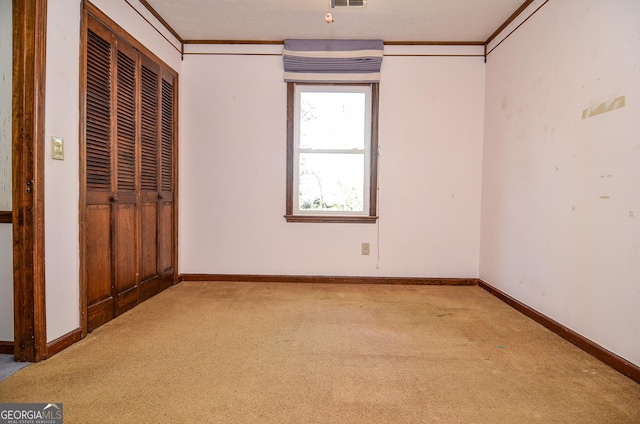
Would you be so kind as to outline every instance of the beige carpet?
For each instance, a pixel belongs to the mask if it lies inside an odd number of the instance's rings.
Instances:
[[[25,368],[0,383],[0,402],[64,402],[65,423],[528,423],[640,423],[640,386],[497,300],[478,287],[182,282],[90,334],[86,339],[46,361]]]

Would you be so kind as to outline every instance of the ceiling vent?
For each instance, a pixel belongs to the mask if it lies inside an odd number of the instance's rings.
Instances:
[[[331,0],[332,2],[332,7],[365,7],[366,5],[366,0]]]

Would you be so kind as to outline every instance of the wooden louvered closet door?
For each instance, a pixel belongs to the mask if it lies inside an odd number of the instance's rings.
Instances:
[[[89,331],[131,308],[165,288],[175,283],[175,262],[174,147],[174,76],[156,63],[119,38],[92,17],[87,23],[85,135],[84,142],[85,207],[82,216],[83,251],[81,257],[87,297],[87,327]]]
[[[84,222],[84,257],[86,273],[87,299],[87,314],[88,328],[92,329],[114,317],[116,312],[116,294],[114,282],[112,247],[112,224],[114,220],[115,180],[113,173],[115,155],[113,143],[112,100],[116,84],[112,77],[114,68],[115,40],[111,33],[98,24],[90,25],[87,36],[85,163],[86,186]]]
[[[143,57],[141,75],[141,156],[140,188],[141,222],[141,298],[145,299],[173,284],[174,232],[173,164],[174,153],[173,76],[147,59]]]
[[[130,309],[138,303],[138,227],[138,209],[136,175],[137,167],[136,136],[137,132],[136,123],[136,83],[137,69],[136,64],[137,52],[129,46],[119,42],[116,66],[117,83],[116,92],[116,177],[116,191],[112,201],[114,217],[112,221],[113,243],[113,258],[115,274],[115,291],[117,296],[116,309],[116,316]]]
[[[159,202],[158,229],[158,270],[161,278],[160,285],[161,290],[166,288],[173,284],[175,272],[174,266],[175,250],[175,238],[176,230],[174,226],[175,221],[174,212],[175,208],[174,201],[174,171],[175,167],[174,160],[176,156],[174,148],[174,124],[175,120],[174,111],[174,77],[163,69],[161,83],[161,97],[160,160]]]
[[[148,59],[144,58],[142,62],[141,75],[141,136],[140,140],[141,150],[140,192],[141,208],[141,297],[145,299],[159,292],[158,255],[158,194],[159,190],[158,165],[159,104],[159,67]]]

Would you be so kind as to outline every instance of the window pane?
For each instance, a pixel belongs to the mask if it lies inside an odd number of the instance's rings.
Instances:
[[[314,153],[304,153],[300,155],[299,174],[299,210],[338,211],[364,212],[363,194],[364,190],[364,154],[336,154]]]
[[[300,148],[305,149],[363,149],[365,145],[366,93],[358,92],[300,92]]]

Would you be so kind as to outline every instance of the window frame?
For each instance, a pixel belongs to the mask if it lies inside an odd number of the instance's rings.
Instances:
[[[287,166],[286,197],[286,211],[285,218],[287,222],[328,223],[374,223],[378,220],[377,211],[377,173],[378,139],[379,89],[379,83],[353,84],[307,83],[301,83],[287,82]],[[296,143],[295,134],[296,110],[295,106],[296,100],[296,85],[325,87],[330,86],[369,86],[371,90],[370,100],[371,104],[369,161],[368,166],[368,190],[369,204],[365,206],[366,212],[359,214],[337,211],[322,211],[296,212],[297,208],[294,208],[295,195],[298,191],[294,185],[296,168]]]

